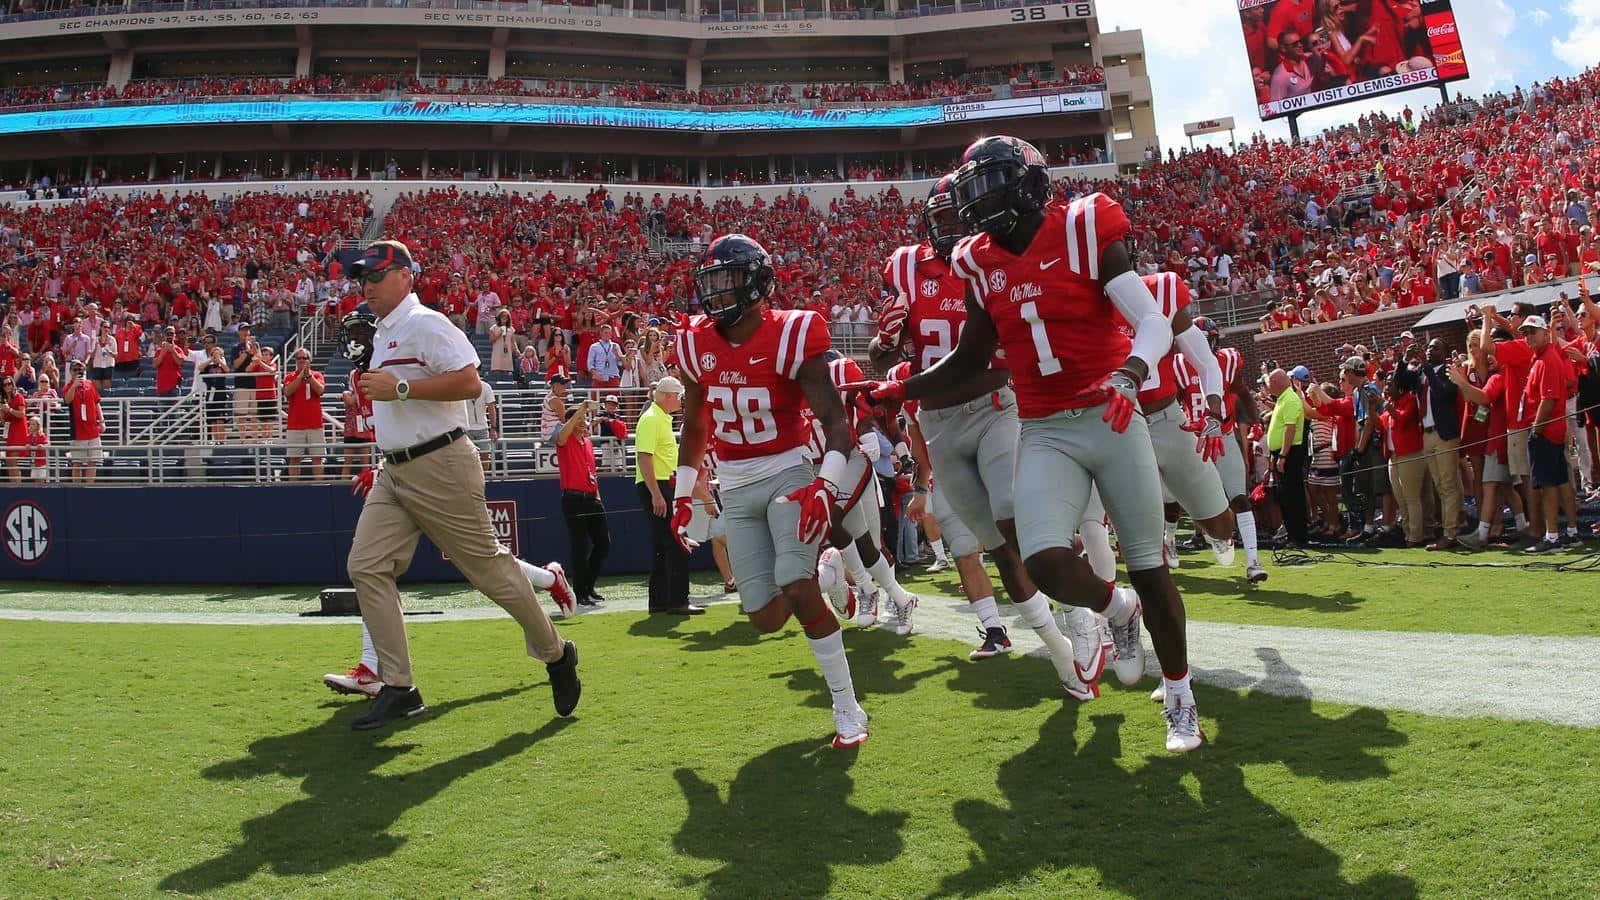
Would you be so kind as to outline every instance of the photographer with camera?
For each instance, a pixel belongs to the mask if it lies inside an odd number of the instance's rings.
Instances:
[[[325,390],[324,376],[311,368],[311,354],[303,348],[294,351],[293,368],[283,383],[282,393],[287,409],[286,440],[287,480],[299,480],[302,464],[309,466],[309,479],[321,480],[324,462],[322,447],[325,441],[322,423],[321,398]]]
[[[235,374],[233,389],[234,412],[237,432],[241,438],[248,439],[255,437],[256,412],[257,408],[254,378],[246,376],[260,352],[249,323],[241,323],[237,329],[238,342],[231,351],[229,366]]]

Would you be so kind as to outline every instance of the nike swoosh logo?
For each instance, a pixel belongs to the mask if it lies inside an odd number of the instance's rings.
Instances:
[[[1061,261],[1060,257],[1048,262],[1042,262],[1038,265],[1041,271],[1047,270]]]
[[[764,357],[754,357],[750,358],[749,363],[751,365],[757,365],[765,361],[768,358]]]

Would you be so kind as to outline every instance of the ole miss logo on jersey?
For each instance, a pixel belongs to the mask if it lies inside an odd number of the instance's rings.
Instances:
[[[677,335],[677,358],[684,360],[683,375],[700,386],[712,427],[712,449],[721,460],[739,460],[772,455],[805,445],[810,434],[801,414],[808,404],[797,380],[803,362],[826,351],[831,346],[827,326],[820,316],[809,310],[767,310],[758,329],[740,345],[730,344],[708,317],[697,316]]]

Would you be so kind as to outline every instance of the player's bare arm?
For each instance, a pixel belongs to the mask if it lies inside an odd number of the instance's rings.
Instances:
[[[992,320],[969,290],[966,302],[967,320],[953,351],[932,367],[905,381],[906,399],[915,400],[949,393],[960,389],[962,385],[986,369],[997,345],[997,334]]]
[[[704,413],[704,388],[694,379],[684,379],[685,390],[682,409],[683,421],[679,442],[680,446],[679,461],[680,471],[686,468],[699,472],[707,444],[706,419]]]
[[[840,394],[829,374],[826,359],[821,355],[816,355],[805,361],[799,369],[797,380],[823,430],[825,449],[847,456],[855,448],[856,442],[848,424]]]

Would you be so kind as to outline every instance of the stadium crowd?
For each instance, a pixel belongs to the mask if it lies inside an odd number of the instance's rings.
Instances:
[[[380,75],[357,77],[327,74],[300,77],[220,76],[132,80],[119,87],[103,84],[20,85],[0,90],[0,107],[28,107],[59,104],[92,104],[197,98],[373,94],[391,93],[438,96],[547,98],[708,107],[817,104],[880,103],[959,98],[983,98],[992,94],[995,82],[1008,83],[1019,90],[1103,84],[1104,74],[1101,66],[1077,66],[1054,72],[1029,66],[984,67],[959,76],[941,76],[898,83],[751,83],[740,85],[709,85],[696,90],[649,82],[602,82],[547,78],[462,79],[441,77],[430,80],[408,75]]]

